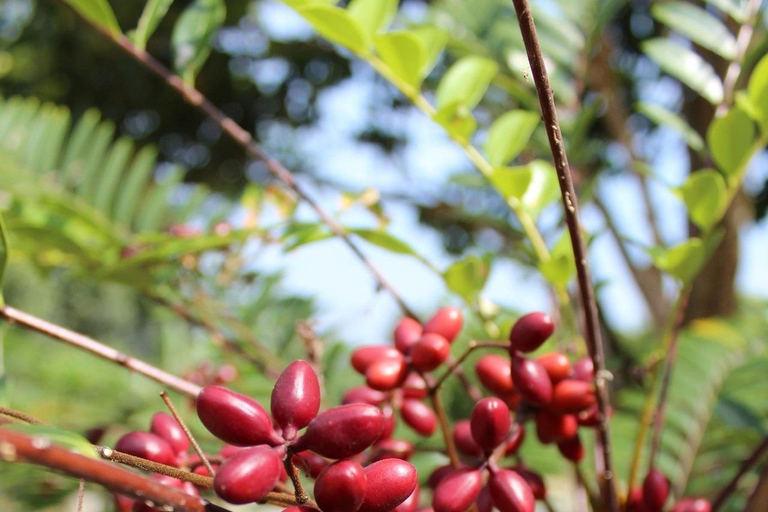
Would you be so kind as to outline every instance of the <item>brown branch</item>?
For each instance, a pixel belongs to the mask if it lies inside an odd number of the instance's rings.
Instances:
[[[611,446],[609,421],[606,412],[609,402],[608,390],[605,380],[606,371],[596,302],[587,259],[587,254],[578,215],[578,202],[569,166],[555,107],[554,96],[551,90],[532,15],[527,0],[513,0],[527,54],[537,91],[556,171],[559,179],[565,219],[572,243],[582,306],[584,310],[585,339],[595,370],[595,381],[597,389],[598,415],[598,442],[601,446],[603,458],[600,474],[603,505],[612,512],[618,512],[619,506],[615,485]]]
[[[25,328],[69,344],[73,346],[120,365],[132,371],[146,376],[162,384],[167,387],[193,398],[199,394],[201,387],[164,371],[145,362],[122,353],[91,338],[46,321],[6,305],[0,308],[0,317],[5,318],[10,324],[17,324]]]
[[[209,489],[213,488],[213,479],[208,477],[174,467],[152,461],[126,453],[115,450],[109,447],[94,445],[95,450],[103,459],[145,471],[172,477],[182,481],[189,482],[197,486],[205,489]]]
[[[750,455],[748,458],[743,461],[738,471],[725,487],[718,493],[717,497],[713,500],[711,512],[716,512],[721,508],[734,492],[740,480],[760,459],[768,449],[768,436],[766,436]]]
[[[0,415],[5,416],[19,420],[29,424],[36,425],[46,425],[46,423],[30,415],[23,412],[8,408],[0,406]]]

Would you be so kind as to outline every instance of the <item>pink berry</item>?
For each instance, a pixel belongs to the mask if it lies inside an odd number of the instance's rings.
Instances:
[[[592,382],[594,379],[594,366],[592,361],[589,357],[585,357],[573,363],[573,368],[574,378],[587,382]]]
[[[453,341],[461,330],[463,325],[463,315],[460,309],[455,307],[444,307],[437,311],[424,326],[424,332],[438,334],[448,341],[449,343]]]
[[[418,512],[420,493],[420,487],[418,483],[417,483],[415,488],[408,498],[399,505],[390,512]]]
[[[378,461],[387,458],[397,458],[403,460],[408,460],[413,455],[415,448],[413,444],[405,440],[393,439],[386,439],[378,442],[373,446],[374,454],[374,460]]]
[[[523,316],[518,319],[511,329],[509,338],[511,343],[511,350],[515,350],[526,353],[534,351],[542,345],[552,334],[555,328],[553,320],[548,314],[540,312],[534,312]]]
[[[479,457],[483,455],[483,450],[481,446],[476,443],[471,431],[471,424],[470,420],[460,420],[455,423],[453,431],[453,436],[455,444],[458,450],[464,454],[471,457]]]
[[[474,439],[479,446],[483,449],[486,454],[489,454],[504,441],[509,431],[511,424],[510,413],[509,409],[503,401],[494,397],[480,399],[476,404],[473,409],[471,417],[471,432]]]
[[[152,433],[135,431],[126,434],[119,439],[115,446],[115,450],[158,463],[173,466],[178,466],[178,460],[169,443],[164,439]]]
[[[373,405],[379,405],[387,399],[387,395],[383,392],[372,389],[366,386],[360,386],[348,390],[344,395],[342,399],[342,404],[363,403]]]
[[[182,428],[175,418],[169,414],[161,412],[154,414],[151,421],[150,432],[154,433],[168,442],[176,456],[186,453],[190,444],[189,440]]]
[[[561,381],[554,386],[552,400],[549,405],[552,409],[562,413],[576,413],[588,409],[597,403],[596,395],[592,383],[574,379],[566,379]]]
[[[671,510],[670,512],[711,512],[712,508],[710,502],[703,498],[686,498],[677,502]]]
[[[401,389],[404,398],[422,399],[427,397],[428,393],[427,385],[423,378],[418,373],[410,372]]]
[[[489,485],[494,504],[501,512],[534,512],[535,506],[535,499],[532,491],[530,487],[524,479],[514,471],[505,469],[501,469],[493,472],[489,481]]]
[[[351,363],[355,370],[362,375],[365,375],[367,369],[373,363],[387,359],[398,359],[402,358],[402,354],[394,347],[383,345],[372,345],[357,348],[352,352],[351,359]]]
[[[643,502],[650,512],[660,512],[663,508],[668,499],[670,492],[670,483],[666,476],[658,469],[652,467],[649,471],[643,482]]]
[[[499,396],[509,394],[514,391],[514,386],[512,380],[510,364],[510,359],[493,354],[482,356],[476,363],[475,371],[480,381],[485,388],[492,393]]]
[[[240,451],[230,458],[222,463],[214,478],[214,490],[219,497],[232,504],[245,504],[260,501],[273,489],[279,478],[282,463],[274,450],[267,446],[262,445]]]
[[[546,487],[543,479],[540,474],[521,466],[517,466],[512,469],[526,481],[530,487],[536,500],[542,500],[546,498]]]
[[[402,354],[406,355],[409,353],[410,349],[419,339],[423,332],[423,327],[419,322],[412,318],[408,317],[403,317],[398,323],[394,332],[394,342],[395,346]]]
[[[447,359],[450,354],[450,343],[442,336],[435,333],[426,333],[412,347],[410,353],[411,362],[414,368],[422,372],[428,372],[437,368]]]
[[[298,430],[303,428],[317,415],[320,405],[320,388],[319,381],[312,367],[304,361],[298,360],[291,363],[281,374],[278,378],[271,395],[271,411],[275,422],[282,430],[283,436],[287,441],[295,438]]]
[[[519,356],[513,356],[511,363],[511,371],[512,377],[516,390],[522,397],[526,401],[532,404],[541,406],[549,404],[552,398],[553,388],[551,381],[543,366],[536,361]]]
[[[565,458],[573,462],[579,462],[585,457],[585,451],[578,434],[570,438],[558,442],[557,445],[560,452]]]
[[[396,359],[385,359],[373,363],[369,365],[365,373],[366,383],[371,389],[382,391],[388,391],[396,388],[403,384],[409,372],[409,368],[402,355]]]
[[[475,501],[480,493],[483,483],[482,474],[480,470],[473,468],[467,468],[454,471],[442,479],[435,489],[432,506],[435,512],[465,512]]]
[[[265,409],[257,402],[248,397],[219,386],[208,386],[198,395],[196,405],[198,416],[207,429],[217,437],[227,443],[238,446],[253,446],[263,444],[269,444],[276,445],[282,443],[282,438],[273,431],[271,421]]]
[[[560,352],[552,352],[554,353],[543,354],[535,359],[544,367],[554,385],[562,380],[570,377],[573,373],[573,369],[569,359],[566,355]]]
[[[359,510],[363,512],[386,512],[396,507],[405,501],[415,490],[417,483],[417,472],[413,465],[399,459],[391,458],[372,463],[365,468],[368,485],[368,490],[362,505]]]
[[[115,507],[118,512],[131,512],[134,504],[135,500],[126,496],[122,495],[114,495]]]
[[[562,414],[548,410],[541,410],[536,415],[536,431],[539,441],[543,444],[549,444],[571,438],[576,435],[578,428],[578,424],[574,415]]]
[[[401,416],[404,422],[420,435],[425,436],[429,436],[433,434],[437,427],[437,419],[435,414],[431,408],[419,400],[408,399],[403,401],[401,409]]]
[[[330,465],[321,472],[316,481],[314,487],[315,500],[323,512],[356,512],[362,504],[367,490],[367,478],[363,466],[351,460],[340,460]]]
[[[307,449],[332,459],[343,459],[360,453],[379,439],[384,428],[384,417],[382,413],[377,407],[366,404],[350,404],[330,408],[320,414],[310,422],[304,435],[297,440],[296,447],[299,451]]]

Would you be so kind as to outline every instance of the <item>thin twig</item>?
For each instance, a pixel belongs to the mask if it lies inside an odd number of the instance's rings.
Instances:
[[[161,398],[164,402],[177,422],[181,427],[191,444],[205,466],[210,476],[214,476],[214,471],[207,457],[181,416],[180,415],[166,392],[162,391],[160,394]]]
[[[439,390],[433,390],[430,395],[432,400],[433,408],[437,417],[443,437],[447,455],[448,455],[451,464],[454,469],[459,469],[461,464],[456,447],[454,442],[447,415],[440,395]]]
[[[449,365],[445,372],[441,375],[432,387],[436,391],[441,387],[448,377],[455,373],[458,373],[460,366],[474,350],[482,348],[492,348],[509,349],[509,343],[503,342],[480,342],[473,340],[470,341],[466,350],[457,358],[446,361]]]
[[[297,503],[300,505],[316,506],[303,486],[298,468],[296,466],[293,462],[294,451],[289,450],[284,461],[284,465],[287,473],[294,487],[295,498]]]
[[[737,472],[729,482],[720,492],[713,501],[711,512],[717,512],[726,502],[734,492],[740,480],[760,459],[768,449],[768,436],[766,436],[750,455],[748,458],[743,461]]]
[[[528,58],[531,68],[553,157],[554,165],[558,175],[564,209],[564,215],[572,243],[582,306],[584,310],[585,339],[595,370],[595,381],[597,389],[598,415],[598,441],[602,449],[601,493],[604,504],[610,512],[618,512],[619,504],[616,490],[611,448],[609,419],[606,413],[609,403],[608,389],[605,379],[606,371],[596,302],[587,259],[587,254],[578,215],[578,202],[557,117],[553,93],[550,87],[546,69],[537,36],[534,21],[527,0],[513,0]]]
[[[205,489],[209,489],[213,487],[213,479],[202,475],[163,464],[115,450],[109,447],[94,445],[95,449],[103,459],[107,460],[149,472],[172,477],[182,481],[189,482],[197,486]]]
[[[12,409],[0,406],[0,415],[10,417],[15,419],[20,420],[26,423],[34,425],[46,425],[46,423],[28,414]]]
[[[183,394],[194,398],[199,394],[201,387],[164,371],[143,361],[127,355],[86,336],[67,329],[6,305],[0,308],[0,317],[5,318],[9,323],[16,324],[79,348],[102,358],[118,364],[130,370],[143,375]]]
[[[80,479],[79,481],[77,497],[77,512],[83,512],[84,501],[85,481],[84,479]]]

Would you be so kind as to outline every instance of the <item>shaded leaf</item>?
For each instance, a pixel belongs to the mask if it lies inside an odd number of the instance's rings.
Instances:
[[[704,142],[700,135],[680,116],[659,105],[645,102],[639,102],[637,108],[638,112],[644,115],[656,124],[666,126],[676,131],[682,135],[688,146],[696,151],[701,151],[704,147]]]
[[[658,20],[702,47],[706,48],[728,60],[732,60],[736,55],[736,39],[720,20],[697,5],[680,1],[668,1],[670,2],[654,3],[651,9],[652,15]]]
[[[725,397],[717,402],[715,409],[716,414],[728,425],[734,428],[746,430],[757,431],[764,435],[766,434],[766,430],[763,425],[763,419],[750,407],[739,401],[729,397]]]
[[[298,12],[308,21],[319,34],[330,41],[339,44],[356,53],[366,53],[370,45],[370,39],[359,22],[344,9],[329,5],[313,4],[299,8]]]
[[[739,22],[745,21],[745,13],[743,7],[743,2],[740,0],[707,0],[707,3],[716,7],[731,16],[735,20]]]
[[[108,30],[113,35],[119,35],[121,30],[113,11],[107,0],[65,0],[69,5],[84,17],[101,27]]]
[[[438,110],[433,116],[433,120],[445,128],[448,133],[462,141],[466,141],[477,129],[477,123],[469,108],[459,102],[454,102]]]
[[[544,277],[554,286],[559,287],[565,287],[576,273],[576,269],[571,240],[568,230],[566,228],[550,252],[550,260],[539,262],[539,269]]]
[[[684,283],[689,283],[694,278],[705,263],[706,255],[704,244],[700,238],[693,237],[677,245],[668,248],[654,247],[647,249],[656,267],[665,272],[679,279]]]
[[[136,28],[131,37],[135,45],[142,49],[146,47],[147,42],[162,20],[173,2],[173,0],[149,0],[145,6]]]
[[[531,111],[514,110],[504,114],[495,120],[489,129],[488,138],[485,145],[485,150],[489,161],[494,167],[505,164],[516,157],[525,147],[539,122],[539,114]]]
[[[680,188],[680,192],[688,210],[688,214],[692,221],[704,231],[708,231],[721,219],[727,205],[728,193],[725,181],[720,173],[712,169],[704,169],[692,173]]]
[[[484,287],[490,273],[492,261],[492,257],[480,257],[475,255],[471,255],[452,264],[443,274],[446,285],[451,291],[461,296],[469,303],[473,303]]]
[[[737,177],[737,173],[743,170],[745,159],[749,157],[755,136],[754,124],[748,114],[737,108],[733,108],[725,115],[716,119],[710,124],[707,134],[707,140],[710,151],[714,160],[720,169],[730,178]]]
[[[703,60],[703,58],[691,50],[667,38],[655,38],[642,43],[642,48],[646,55],[658,64],[663,71],[676,78],[716,106],[723,100],[723,85],[718,76],[710,64]]]
[[[436,98],[438,110],[457,103],[470,109],[474,108],[480,101],[485,93],[491,81],[498,72],[498,65],[492,60],[477,56],[469,56],[457,61],[446,73],[437,87]]]
[[[226,7],[223,0],[195,0],[182,13],[174,28],[171,41],[174,55],[174,68],[187,84],[191,85],[208,57],[212,49],[212,38],[224,22],[226,14]]]
[[[400,80],[415,88],[419,87],[424,76],[424,72],[427,62],[427,51],[421,39],[411,32],[407,31],[398,31],[374,36],[375,50],[384,62]]]
[[[357,21],[365,33],[371,36],[382,30],[387,28],[394,18],[398,7],[398,0],[351,0],[348,5],[347,10],[352,17]]]

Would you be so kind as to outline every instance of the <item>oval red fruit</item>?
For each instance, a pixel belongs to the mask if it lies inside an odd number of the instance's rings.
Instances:
[[[164,439],[153,433],[136,431],[126,434],[119,439],[115,446],[115,450],[158,463],[173,466],[178,466],[178,460],[173,450],[168,442]]]
[[[323,512],[356,512],[362,504],[367,490],[367,478],[363,467],[355,461],[349,460],[341,460],[330,465],[321,472],[316,481],[314,487],[315,500]]]
[[[404,398],[413,398],[418,399],[425,398],[428,394],[427,384],[421,376],[417,373],[411,372],[406,379],[402,387],[402,393]]]
[[[418,400],[408,399],[403,401],[400,413],[404,422],[416,432],[423,436],[429,436],[433,434],[437,427],[437,419],[435,414],[429,406]]]
[[[435,512],[465,512],[475,501],[478,497],[482,488],[483,482],[482,474],[480,470],[472,468],[467,468],[454,471],[443,478],[437,486],[434,492],[432,506]]]
[[[388,458],[397,458],[403,460],[408,460],[413,454],[415,449],[413,444],[405,440],[393,439],[385,439],[376,443],[373,448],[374,452],[374,460],[378,461]]]
[[[470,425],[472,435],[477,444],[488,454],[492,451],[504,441],[509,431],[511,424],[510,413],[509,409],[503,401],[498,398],[492,397],[480,399],[475,405],[472,412]]]
[[[573,370],[574,378],[587,382],[592,382],[594,379],[594,366],[592,361],[589,357],[585,357],[580,359],[573,364]]]
[[[504,455],[507,456],[515,453],[519,448],[523,442],[525,438],[525,427],[518,424],[506,442],[504,451]]]
[[[366,386],[360,386],[348,390],[344,395],[342,399],[342,404],[344,405],[354,403],[363,403],[373,405],[379,405],[385,401],[388,395],[380,391],[372,389]]]
[[[403,354],[407,355],[411,348],[419,339],[423,332],[423,327],[419,322],[412,318],[408,317],[403,317],[398,323],[394,332],[394,343],[396,348]]]
[[[492,354],[479,358],[475,366],[475,371],[478,378],[482,384],[487,390],[496,395],[510,395],[514,390],[514,386],[512,380],[510,362],[509,358],[504,357]]]
[[[578,428],[578,423],[574,415],[565,415],[549,410],[541,410],[536,415],[536,431],[539,441],[543,444],[549,444],[571,438],[577,434]]]
[[[168,442],[174,452],[177,456],[186,453],[189,447],[190,443],[180,424],[176,420],[173,416],[164,412],[159,412],[154,414],[151,421],[150,432],[154,433]]]
[[[648,512],[643,501],[643,496],[642,489],[637,487],[632,489],[629,493],[627,497],[626,504],[626,512]]]
[[[382,391],[388,391],[400,386],[405,380],[409,372],[409,368],[401,354],[398,359],[385,359],[376,362],[369,365],[365,373],[366,383],[371,389]]]
[[[368,490],[362,505],[359,510],[363,512],[386,512],[396,507],[405,501],[415,490],[417,483],[417,472],[413,465],[399,459],[391,458],[372,463],[365,468],[368,485]]]
[[[550,378],[554,384],[571,376],[573,372],[573,368],[567,356],[560,352],[554,352],[552,353],[544,354],[536,358],[536,359],[545,369]]]
[[[482,489],[476,501],[478,512],[492,512],[494,504],[491,496],[489,487],[485,485]]]
[[[395,359],[402,358],[402,354],[395,348],[391,346],[381,345],[371,345],[357,348],[352,352],[351,359],[351,363],[355,370],[362,375],[365,375],[367,368],[374,363],[386,359]]]
[[[509,338],[511,345],[510,350],[515,350],[526,353],[534,351],[542,345],[552,334],[555,328],[553,320],[550,315],[542,312],[533,312],[519,318],[512,327]]]
[[[273,431],[271,419],[264,408],[257,402],[250,398],[225,388],[217,386],[209,386],[204,388],[197,398],[196,405],[198,416],[203,424],[213,435],[227,443],[238,446],[253,446],[263,444],[269,444],[276,445],[282,443],[282,438]]]
[[[668,499],[670,492],[670,483],[666,476],[657,468],[650,469],[643,482],[643,501],[649,512],[660,512],[663,508]]]
[[[322,412],[310,422],[304,435],[300,437],[295,446],[297,450],[311,450],[322,456],[334,459],[340,459],[350,457],[361,452],[378,440],[384,430],[384,417],[382,413],[377,407],[366,404],[349,404],[331,408]]]
[[[557,445],[560,452],[565,458],[574,462],[580,462],[584,457],[585,451],[578,435],[571,437],[571,438],[559,441]]]
[[[411,349],[410,353],[411,363],[413,367],[422,372],[428,372],[437,368],[447,359],[450,354],[450,343],[442,336],[435,333],[425,333]]]
[[[542,500],[546,498],[546,487],[542,476],[538,473],[520,466],[517,466],[512,469],[526,481],[530,487],[536,500]]]
[[[317,478],[320,473],[330,464],[326,459],[315,453],[308,450],[305,450],[298,453],[294,454],[292,460],[296,466],[304,469],[305,473],[309,475],[312,478]]]
[[[703,498],[686,498],[677,502],[671,510],[670,512],[711,512],[712,508],[710,502]]]
[[[541,406],[549,404],[552,398],[553,388],[551,381],[543,366],[536,361],[519,356],[513,356],[511,363],[511,371],[512,377],[516,390],[522,397],[526,401],[532,404]]]
[[[444,478],[456,470],[449,464],[441,466],[436,467],[429,476],[427,482],[428,487],[435,489],[442,480]]]
[[[455,307],[444,307],[437,311],[424,326],[424,332],[437,334],[446,339],[449,343],[453,341],[461,330],[463,325],[463,315],[460,309]]]
[[[306,361],[298,360],[291,363],[279,376],[271,394],[271,411],[275,422],[282,430],[283,437],[287,440],[295,439],[298,430],[303,428],[317,415],[320,405],[320,387],[318,378],[313,368]]]
[[[214,490],[219,497],[232,504],[245,504],[260,501],[273,489],[279,478],[282,463],[274,450],[267,446],[262,445],[240,451],[222,463],[214,477]]]
[[[535,506],[535,499],[532,490],[526,481],[514,471],[506,469],[502,469],[493,472],[489,481],[490,490],[495,507],[502,512],[534,512]]]
[[[560,382],[554,386],[553,391],[552,400],[549,405],[554,410],[563,413],[577,413],[586,410],[596,404],[596,395],[592,383],[574,379],[567,379]]]
[[[391,512],[417,512],[418,510],[420,498],[420,487],[418,482],[414,490],[406,500],[392,510]]]
[[[471,431],[471,424],[470,420],[459,420],[454,424],[453,435],[454,442],[458,450],[464,454],[471,457],[479,457],[483,455],[483,450],[481,446],[476,443]]]

